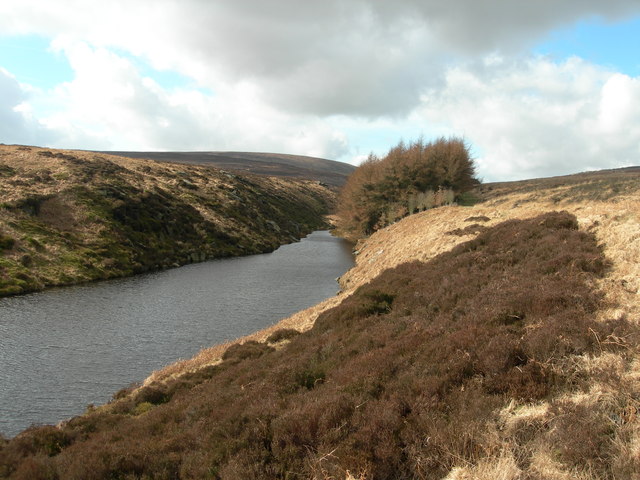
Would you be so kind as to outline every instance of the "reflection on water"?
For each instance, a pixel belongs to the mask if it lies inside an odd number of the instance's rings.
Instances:
[[[269,254],[212,261],[134,277],[54,290],[17,297],[0,299],[0,434],[11,436],[34,423],[53,423],[83,412],[87,405],[105,403],[116,390],[143,379],[152,371],[181,358],[189,358],[204,347],[251,333],[335,294],[338,289],[335,279],[353,265],[350,244],[325,232],[315,232],[300,242],[284,246]]]

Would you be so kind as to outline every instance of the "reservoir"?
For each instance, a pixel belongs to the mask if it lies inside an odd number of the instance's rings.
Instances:
[[[33,424],[54,424],[64,419],[83,413],[88,404],[105,404],[116,391],[133,383],[142,381],[153,371],[182,358],[189,358],[203,348],[251,333],[273,324],[279,320],[336,294],[339,288],[336,279],[354,265],[350,243],[322,231],[313,233],[297,243],[283,246],[272,253],[211,261],[128,278],[55,289],[28,295],[0,299],[0,433],[8,438]]]

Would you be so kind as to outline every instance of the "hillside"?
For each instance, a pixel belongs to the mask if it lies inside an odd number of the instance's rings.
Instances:
[[[343,293],[249,338],[203,351],[195,358],[154,373],[141,388],[119,392],[111,403],[57,427],[33,428],[6,443],[0,451],[0,475],[17,478],[93,478],[153,478],[480,479],[638,479],[640,470],[640,369],[638,320],[640,316],[640,172],[629,170],[522,182],[484,185],[474,192],[480,202],[471,207],[443,207],[411,215],[357,244],[357,265],[340,279]]]
[[[233,174],[212,167],[164,163],[92,153],[2,145],[0,149],[0,296],[38,290],[47,287],[122,276],[215,258],[266,252],[297,239],[315,229],[327,227],[324,218],[334,201],[334,193],[315,181]]]
[[[112,152],[100,152],[131,158],[145,158],[162,162],[181,163],[212,166],[236,172],[314,180],[336,187],[344,184],[348,175],[356,168],[346,163],[319,158],[297,155],[269,153],[245,152],[145,152],[117,151]]]

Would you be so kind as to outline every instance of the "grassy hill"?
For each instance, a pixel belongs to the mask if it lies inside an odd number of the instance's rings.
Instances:
[[[334,201],[335,193],[315,181],[235,174],[204,166],[161,163],[150,160],[132,159],[88,152],[52,150],[33,147],[0,146],[0,296],[35,291],[46,287],[121,276],[215,258],[266,252],[297,239],[313,230],[326,226],[323,216],[328,213]]]
[[[484,185],[474,192],[478,203],[470,207],[443,207],[411,215],[359,242],[356,266],[341,278],[343,293],[268,329],[230,344],[212,347],[194,358],[155,372],[141,387],[116,393],[112,402],[56,427],[35,427],[6,442],[0,451],[0,475],[16,478],[161,478],[467,479],[637,479],[640,468],[640,369],[638,321],[640,317],[640,172],[629,170],[522,182]]]
[[[347,176],[356,168],[346,163],[319,158],[297,155],[269,153],[245,152],[135,152],[119,151],[117,152],[101,152],[131,158],[144,158],[164,162],[193,164],[198,165],[207,165],[236,172],[316,180],[334,187],[345,184]]]

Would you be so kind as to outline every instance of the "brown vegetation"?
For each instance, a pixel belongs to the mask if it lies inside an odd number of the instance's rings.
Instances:
[[[501,184],[483,185],[473,193],[484,201],[469,208],[445,207],[413,215],[377,232],[357,245],[357,266],[341,278],[343,293],[249,337],[262,342],[278,328],[295,328],[301,331],[309,330],[322,312],[341,303],[359,287],[366,284],[386,270],[416,260],[425,262],[478,235],[469,231],[461,236],[446,234],[458,229],[465,230],[470,224],[477,223],[490,227],[509,219],[529,219],[542,213],[564,208],[576,216],[581,230],[594,234],[611,264],[604,277],[595,279],[595,285],[605,296],[604,306],[596,314],[598,321],[627,318],[636,326],[640,317],[640,264],[637,260],[640,256],[640,168]],[[592,480],[611,477],[600,472],[576,468],[572,465],[558,461],[555,447],[543,436],[532,435],[527,447],[532,453],[529,467],[517,463],[515,455],[523,448],[514,450],[513,446],[521,443],[522,432],[537,432],[541,426],[558,426],[556,418],[565,414],[551,407],[554,401],[580,408],[597,418],[587,421],[609,423],[616,418],[610,437],[620,455],[611,462],[632,472],[640,457],[640,424],[637,413],[640,390],[640,362],[637,358],[637,347],[631,343],[620,352],[591,355],[571,355],[557,366],[564,375],[581,377],[586,393],[560,393],[536,402],[511,401],[497,406],[484,428],[495,441],[492,453],[475,463],[462,458],[455,462],[447,480],[479,480],[536,478]],[[226,346],[217,346],[203,351],[196,357],[156,372],[147,382],[179,377],[181,373],[217,363]],[[371,478],[351,469],[351,477]],[[639,475],[632,473],[618,478],[637,479]],[[454,429],[450,434],[454,436],[462,434]]]
[[[142,388],[122,391],[114,402],[58,427],[33,428],[7,443],[0,440],[0,476],[19,478],[444,478],[448,480],[599,479],[640,479],[640,366],[637,329],[640,316],[640,172],[630,170],[517,183],[483,186],[475,193],[485,201],[470,208],[444,207],[408,217],[358,243],[357,266],[341,278],[344,293],[255,335],[246,347],[215,346],[192,359],[155,373]],[[312,330],[299,335],[277,332],[283,329]],[[570,212],[539,215],[556,210]]]
[[[349,471],[365,478],[474,478],[482,470],[486,479],[500,467],[533,478],[550,478],[550,468],[586,478],[631,478],[640,467],[639,458],[628,455],[629,437],[637,433],[635,385],[624,378],[623,371],[638,344],[637,327],[623,318],[599,318],[610,300],[595,286],[611,267],[592,233],[580,231],[575,216],[562,212],[498,224],[427,262],[412,262],[388,270],[344,300],[340,306],[321,315],[311,330],[295,337],[280,349],[256,342],[230,348],[221,363],[162,383],[150,384],[93,413],[74,419],[57,429],[47,427],[26,431],[1,448],[0,461],[5,477],[22,478],[346,478]]]
[[[317,182],[288,180],[277,178],[242,176],[207,167],[157,163],[153,161],[128,159],[89,152],[61,151],[28,147],[0,146],[0,296],[28,292],[52,286],[116,277],[215,258],[271,251],[316,229],[328,226],[323,217],[333,205],[335,194]]]
[[[391,149],[383,159],[372,155],[351,174],[341,192],[338,208],[339,226],[342,233],[352,238],[358,238],[367,235],[408,215],[435,207],[453,203],[457,196],[473,188],[478,182],[474,177],[475,169],[466,145],[462,140],[442,138],[432,143],[424,143],[421,139],[406,147],[402,142]]]
[[[315,180],[336,187],[344,185],[348,176],[356,168],[349,164],[320,158],[297,155],[269,153],[245,152],[131,152],[121,151],[119,152],[100,152],[131,158],[153,159],[160,162],[181,163],[200,165],[206,165],[236,172],[263,175],[295,178],[309,180]]]

